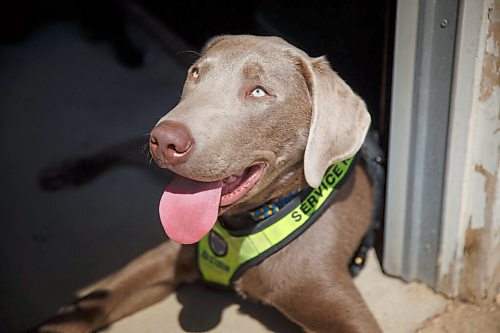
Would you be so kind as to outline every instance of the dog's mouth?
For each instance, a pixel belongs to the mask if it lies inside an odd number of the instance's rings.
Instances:
[[[255,186],[262,177],[265,168],[263,163],[258,163],[229,176],[219,180],[207,182],[198,181],[178,176],[167,186],[160,201],[159,211],[162,224],[165,231],[171,239],[183,244],[191,244],[199,241],[214,225],[221,207],[225,208],[238,202]]]
[[[264,168],[263,164],[255,164],[245,169],[222,180],[222,185],[223,183],[221,194],[220,206],[228,206],[235,203],[242,198],[245,194],[249,192],[260,179],[263,173]]]

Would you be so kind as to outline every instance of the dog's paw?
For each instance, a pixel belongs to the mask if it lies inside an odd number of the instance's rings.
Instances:
[[[104,312],[98,303],[99,299],[102,297],[100,292],[95,292],[77,300],[72,304],[66,306],[60,309],[56,315],[32,330],[28,331],[28,333],[91,333],[97,328],[103,317]]]
[[[92,326],[89,321],[88,314],[83,314],[78,310],[59,314],[45,322],[33,329],[26,333],[90,333],[94,331]]]
[[[49,323],[43,324],[33,329],[28,331],[27,333],[90,333],[94,331],[85,324],[76,322],[70,322],[64,323]]]

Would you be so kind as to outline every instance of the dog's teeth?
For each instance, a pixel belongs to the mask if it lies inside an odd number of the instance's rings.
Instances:
[[[245,170],[242,170],[226,178],[223,182],[226,183],[230,183],[235,181],[242,177],[245,172]]]
[[[235,175],[231,175],[233,176],[228,177],[225,182],[228,183],[235,182],[233,181],[237,180],[237,177]]]

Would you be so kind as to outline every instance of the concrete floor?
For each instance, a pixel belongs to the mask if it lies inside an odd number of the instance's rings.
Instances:
[[[196,285],[184,287],[180,291],[157,304],[120,321],[103,331],[108,333],[147,332],[246,332],[302,332],[299,328],[289,322],[273,309],[247,301],[243,301],[234,295],[208,291],[204,288]],[[414,283],[407,284],[397,279],[385,276],[381,271],[375,254],[371,252],[369,257],[367,265],[355,281],[362,294],[381,326],[385,333],[405,333],[416,332],[423,324],[427,320],[436,316],[445,309],[449,301],[442,297],[437,295],[422,284]]]
[[[178,101],[186,69],[181,68],[141,31],[132,27],[133,36],[147,52],[146,66],[135,70],[124,69],[116,60],[107,44],[93,44],[81,39],[77,26],[70,23],[57,23],[42,27],[22,43],[0,47],[0,177],[1,198],[0,207],[0,332],[16,332],[28,328],[53,314],[60,305],[70,302],[75,292],[109,274],[127,262],[165,239],[157,214],[158,199],[168,178],[145,168],[118,167],[87,185],[57,192],[45,192],[38,187],[37,178],[41,170],[50,163],[85,155],[147,133],[158,118]],[[209,291],[197,285],[184,287],[162,302],[110,326],[105,332],[300,332],[299,328],[291,323],[273,309],[241,299],[232,294]],[[367,266],[356,282],[385,332],[413,332],[427,320],[444,310],[451,303],[417,283],[408,284],[383,276],[373,253]]]

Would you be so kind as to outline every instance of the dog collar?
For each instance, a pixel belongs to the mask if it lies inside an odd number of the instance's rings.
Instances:
[[[286,195],[270,200],[263,205],[249,212],[252,219],[256,222],[260,222],[268,218],[277,213],[299,193],[297,192],[291,192]]]
[[[210,232],[197,243],[197,265],[203,279],[210,283],[230,287],[248,268],[261,262],[284,247],[308,228],[320,216],[333,200],[334,195],[348,177],[356,162],[358,155],[354,156],[331,166],[325,174],[319,187],[313,189],[309,188],[300,192],[279,210],[249,229],[241,230],[230,230],[224,227],[220,217]]]

